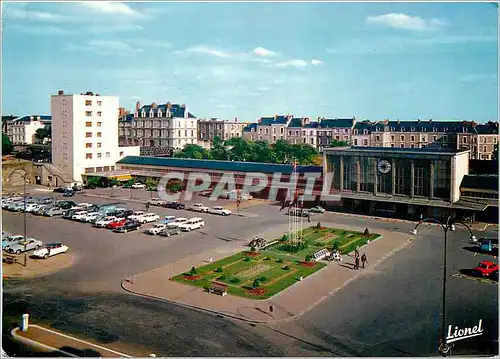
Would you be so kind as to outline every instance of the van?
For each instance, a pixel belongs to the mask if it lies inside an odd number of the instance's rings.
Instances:
[[[178,226],[180,227],[177,227],[183,231],[190,231],[198,229],[204,226],[205,224],[203,219],[201,218],[191,218],[186,222]]]

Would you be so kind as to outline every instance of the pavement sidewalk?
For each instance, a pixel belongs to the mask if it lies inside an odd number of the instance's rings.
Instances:
[[[130,354],[126,354],[120,351],[106,347],[70,336],[51,329],[45,328],[41,326],[30,324],[27,331],[23,332],[20,328],[16,328],[11,331],[11,334],[15,340],[24,344],[35,350],[70,357],[125,357],[140,356],[144,357],[150,355],[145,351],[141,351],[131,347],[125,343],[112,343],[119,348],[125,347],[126,350],[134,350]]]
[[[326,267],[267,300],[254,300],[230,295],[223,297],[205,292],[202,288],[187,285],[168,280],[173,276],[186,271],[193,266],[197,267],[207,264],[207,260],[210,256],[216,261],[247,248],[239,246],[224,250],[214,250],[186,258],[142,274],[136,275],[122,282],[122,288],[132,293],[152,298],[176,303],[181,305],[251,322],[258,323],[278,322],[292,320],[304,314],[345,286],[351,281],[359,277],[376,273],[376,266],[395,253],[411,243],[410,235],[391,232],[381,230],[377,232],[383,237],[362,247],[360,251],[368,256],[369,265],[365,270],[352,270],[353,258],[345,254],[343,262],[329,262]],[[288,229],[288,225],[282,225],[262,233],[263,238],[277,238]],[[324,222],[324,226],[360,231],[365,230],[363,228]],[[271,305],[273,306],[273,313],[268,312]]]

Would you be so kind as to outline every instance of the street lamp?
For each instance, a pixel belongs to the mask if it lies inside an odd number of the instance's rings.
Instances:
[[[414,235],[418,234],[417,228],[423,223],[434,223],[439,224],[444,231],[444,240],[443,263],[442,303],[442,336],[440,340],[439,351],[442,356],[447,356],[450,352],[451,347],[446,342],[446,300],[447,256],[447,237],[448,231],[455,231],[455,224],[462,224],[468,231],[470,235],[469,238],[470,242],[476,242],[477,240],[469,226],[461,221],[456,219],[449,215],[444,222],[436,218],[429,218],[423,219],[419,222],[416,225],[410,232]]]

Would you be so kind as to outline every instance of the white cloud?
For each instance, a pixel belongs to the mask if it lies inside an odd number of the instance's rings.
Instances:
[[[138,53],[143,52],[143,50],[139,48],[134,47],[128,44],[121,41],[113,40],[98,40],[94,39],[83,45],[69,44],[66,46],[66,50],[87,51],[91,51],[104,54],[127,55],[132,55]]]
[[[196,54],[200,54],[213,56],[221,58],[229,58],[233,55],[229,53],[224,51],[218,50],[217,49],[205,46],[195,46],[197,47],[193,47],[182,50],[174,51],[174,53],[183,55],[187,55],[195,53]]]
[[[81,3],[81,5],[88,8],[100,13],[109,14],[123,15],[130,16],[143,16],[139,13],[126,4],[118,2],[94,1],[85,1]]]
[[[316,59],[312,59],[311,62],[312,65],[315,66],[319,66],[324,64],[324,62],[320,60]]]
[[[446,24],[443,21],[438,19],[424,19],[417,16],[411,16],[406,14],[400,13],[391,13],[377,16],[368,16],[365,21],[369,24],[375,24],[382,25],[398,29],[403,29],[413,31],[424,31],[435,30],[440,28]]]
[[[66,35],[72,33],[69,30],[57,27],[51,26],[28,26],[13,25],[6,28],[11,29],[27,34],[32,35],[39,35],[43,36],[50,35]],[[4,30],[5,32],[5,27]]]
[[[68,19],[64,16],[59,14],[53,14],[48,12],[36,11],[31,10],[27,9],[25,4],[10,3],[8,6],[3,5],[3,14],[6,18],[10,18],[14,20],[24,20],[46,22],[62,22]]]
[[[307,67],[308,63],[306,61],[299,59],[295,59],[287,61],[284,62],[280,62],[275,65],[277,67],[290,67],[303,68]]]
[[[259,56],[266,57],[273,56],[277,55],[277,53],[273,51],[266,49],[262,47],[258,47],[253,50],[253,53]]]

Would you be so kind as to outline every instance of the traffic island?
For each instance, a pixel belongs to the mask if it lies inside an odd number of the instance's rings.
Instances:
[[[175,303],[187,307],[256,323],[283,321],[294,319],[307,312],[361,275],[370,275],[376,273],[375,266],[396,252],[412,243],[407,234],[381,231],[376,240],[370,241],[363,236],[357,237],[364,240],[365,246],[359,241],[360,252],[367,254],[369,264],[366,269],[353,270],[354,258],[344,254],[344,262],[339,262],[307,260],[301,256],[308,251],[301,253],[276,253],[279,249],[271,248],[258,252],[247,248],[235,249],[229,257],[227,252],[215,250],[186,258],[145,273],[128,278],[122,282],[122,288],[132,293],[153,299]],[[342,245],[352,246],[354,238],[348,236],[354,233],[364,234],[364,228],[350,228],[340,231],[337,235],[329,237],[331,241],[341,241],[341,237],[345,236],[345,241]],[[308,250],[313,252],[317,249],[314,244],[319,242],[317,237]],[[331,231],[339,227],[335,225],[325,224]],[[269,238],[278,237],[277,232],[272,236],[263,236]],[[311,234],[318,234],[311,228]],[[233,282],[239,277],[239,283]],[[278,247],[285,243],[277,243]],[[230,295],[221,295],[225,292]]]
[[[3,262],[2,264],[3,278],[27,278],[45,275],[68,268],[74,264],[76,260],[76,256],[71,253],[65,254],[61,254],[45,259],[37,259],[33,258],[28,255],[27,260],[27,265],[25,266],[25,262],[24,254],[19,255],[3,253]]]
[[[21,326],[12,330],[11,334],[15,340],[38,352],[50,353],[53,356],[80,357],[141,357],[152,356],[146,350],[141,352],[134,347],[132,349],[129,344],[123,343],[112,343],[116,348],[105,347],[101,345],[84,340],[50,329],[41,326],[28,323],[29,315],[25,313],[22,317]],[[129,354],[123,353],[122,348],[126,349]],[[134,351],[129,352],[130,348]]]

